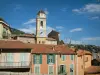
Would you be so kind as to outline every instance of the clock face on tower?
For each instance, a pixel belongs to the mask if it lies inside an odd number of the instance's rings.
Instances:
[[[45,37],[45,34],[43,30],[40,30],[39,33],[40,38],[41,37]]]

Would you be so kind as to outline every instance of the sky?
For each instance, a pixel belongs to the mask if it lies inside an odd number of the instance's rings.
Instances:
[[[35,18],[36,20],[37,12],[40,10],[44,10],[47,16],[47,35],[51,30],[55,30],[59,32],[60,32],[60,38],[62,41],[63,39],[65,43],[69,43],[69,42],[71,39],[71,43],[84,44],[100,45],[100,0],[0,0],[0,17],[1,17],[12,27],[23,31],[27,33],[35,33],[36,28],[36,23]]]

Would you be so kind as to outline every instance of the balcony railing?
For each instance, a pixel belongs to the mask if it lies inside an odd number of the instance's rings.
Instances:
[[[30,62],[24,61],[26,62],[0,62],[0,68],[29,68],[30,66]]]

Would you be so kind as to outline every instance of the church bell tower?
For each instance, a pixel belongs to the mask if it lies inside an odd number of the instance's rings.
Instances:
[[[44,11],[42,10],[41,10],[37,13],[36,24],[36,43],[39,44],[45,44],[46,40],[46,36],[47,38],[46,33],[46,15]]]

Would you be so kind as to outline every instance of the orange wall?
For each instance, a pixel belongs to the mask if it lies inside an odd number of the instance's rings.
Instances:
[[[48,67],[47,60],[47,56],[48,55],[44,54],[42,56],[42,64],[38,64],[40,65],[40,73],[43,74],[48,74]],[[34,57],[33,59],[33,54],[32,56],[32,63],[31,72],[34,73],[34,65],[35,65],[33,61]],[[52,64],[54,65],[54,74],[56,74],[56,64]],[[55,61],[55,63],[56,63],[56,62]]]
[[[85,59],[87,56],[88,59],[85,63],[85,68],[90,67],[88,66],[92,66],[91,65],[92,56],[90,55],[85,55]]]
[[[73,60],[71,60],[70,55],[66,55],[66,59],[67,60],[63,61],[62,60],[60,57],[60,55],[58,55],[58,65],[64,64],[65,66],[66,64],[66,71],[68,74],[69,75],[70,75],[70,64],[73,64],[74,66],[74,75],[75,75],[76,71],[76,68],[75,70],[76,66],[76,61],[75,63],[76,58]],[[76,55],[73,56],[76,57]]]

